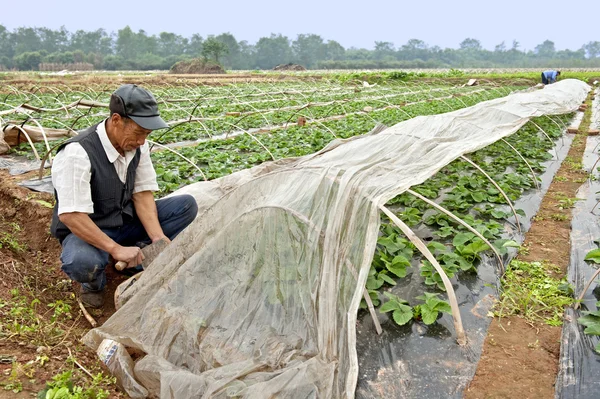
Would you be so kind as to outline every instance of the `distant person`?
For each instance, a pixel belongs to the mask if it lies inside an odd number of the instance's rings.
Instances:
[[[555,83],[560,75],[561,75],[561,71],[548,70],[541,73],[542,83],[545,85]]]

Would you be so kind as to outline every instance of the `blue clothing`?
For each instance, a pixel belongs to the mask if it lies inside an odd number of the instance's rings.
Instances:
[[[558,72],[553,70],[550,70],[542,72],[542,83],[547,84],[555,83],[557,79],[558,73]]]
[[[106,286],[106,279],[105,268],[109,260],[109,254],[85,242],[75,235],[71,233],[65,237],[62,243],[63,250],[61,255],[62,269],[71,279],[80,283],[88,291],[101,291]],[[162,199],[156,201],[159,222],[165,235],[172,240],[195,219],[198,210],[196,202],[191,195],[180,195]],[[149,244],[150,240],[137,215],[132,221],[119,228],[103,229],[101,230],[120,245],[133,246],[140,242]]]

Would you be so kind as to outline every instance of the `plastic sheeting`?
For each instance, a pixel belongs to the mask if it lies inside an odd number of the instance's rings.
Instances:
[[[88,332],[83,341],[96,350],[106,338],[143,355],[134,363],[122,349],[116,360],[127,373],[116,373],[122,386],[135,398],[147,395],[172,398],[240,396],[245,398],[354,397],[357,380],[356,328],[358,308],[374,252],[379,226],[379,206],[416,184],[420,184],[458,156],[475,151],[515,132],[532,117],[576,111],[590,87],[578,80],[564,80],[540,90],[517,93],[447,114],[415,118],[398,124],[382,132],[333,142],[314,155],[266,164],[213,181],[194,184],[180,191],[194,194],[201,210],[198,217],[150,266],[133,288],[136,294],[101,327]]]
[[[596,282],[588,289],[578,310],[568,308],[563,326],[561,342],[561,353],[555,393],[556,399],[590,399],[599,397],[600,389],[600,356],[595,352],[594,348],[598,342],[599,337],[584,334],[584,327],[577,322],[582,310],[596,311],[596,302],[600,300],[600,288]],[[599,246],[594,241],[600,238],[599,210],[596,204],[599,198],[597,194],[600,190],[600,182],[596,180],[589,180],[578,189],[577,198],[582,199],[575,204],[571,228],[571,254],[568,275],[569,282],[575,286],[575,293],[578,297],[596,270],[584,261],[586,254]],[[583,159],[583,168],[598,177],[598,170],[590,170],[599,158],[600,136],[588,136]],[[600,111],[600,101],[597,92],[592,111],[592,124],[599,119]],[[594,214],[590,212],[596,207]]]
[[[445,314],[433,324],[429,326],[419,323],[410,323],[404,326],[397,326],[393,320],[388,320],[390,314],[377,314],[384,332],[380,335],[373,334],[374,329],[370,314],[366,312],[359,312],[357,331],[357,350],[359,365],[359,378],[355,396],[359,399],[404,398],[462,398],[464,390],[473,378],[481,355],[483,344],[492,319],[487,315],[498,296],[500,275],[497,258],[491,254],[483,257],[477,268],[477,274],[462,273],[452,280],[469,344],[463,347],[456,344],[451,315]],[[568,153],[573,140],[574,135],[566,135],[556,140],[553,159],[542,163],[545,172],[540,175],[540,189],[529,190],[514,203],[515,208],[523,210],[526,217],[519,217],[522,233],[518,231],[514,218],[506,219],[503,237],[521,243],[554,177]],[[416,262],[407,276],[389,291],[414,304],[415,297],[423,294],[424,283]],[[417,225],[414,232],[426,240],[433,236],[429,226]],[[501,257],[504,265],[508,265],[516,254],[516,249]],[[583,114],[578,112],[570,126],[578,126]]]

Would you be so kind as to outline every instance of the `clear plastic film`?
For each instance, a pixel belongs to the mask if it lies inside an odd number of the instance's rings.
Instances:
[[[209,182],[192,184],[173,194],[192,193],[201,209],[196,220],[161,253],[132,287],[133,295],[104,325],[89,332],[83,342],[95,349],[107,338],[141,354],[134,366],[133,373],[119,378],[136,380],[122,384],[126,390],[135,382],[148,390],[148,395],[164,398],[241,397],[247,398],[354,397],[359,371],[356,348],[356,328],[358,309],[379,232],[379,206],[414,185],[420,184],[459,156],[484,147],[519,130],[531,117],[576,111],[590,88],[584,82],[567,79],[539,90],[517,93],[447,114],[414,118],[378,132],[346,140],[336,140],[315,155],[269,163]]]

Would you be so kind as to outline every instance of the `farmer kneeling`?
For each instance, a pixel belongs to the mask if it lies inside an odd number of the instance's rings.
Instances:
[[[52,166],[52,180],[55,190],[56,203],[51,225],[51,233],[60,240],[62,247],[62,270],[73,280],[81,283],[81,301],[90,308],[103,306],[106,281],[105,268],[109,261],[109,254],[116,261],[125,261],[131,268],[141,264],[143,256],[136,243],[149,243],[164,239],[168,242],[176,237],[197,215],[197,204],[191,195],[176,196],[155,201],[152,192],[158,190],[155,171],[152,164],[146,139],[153,130],[169,127],[159,115],[157,102],[150,92],[136,85],[126,84],[118,88],[111,96],[109,107],[111,116],[60,145]]]

